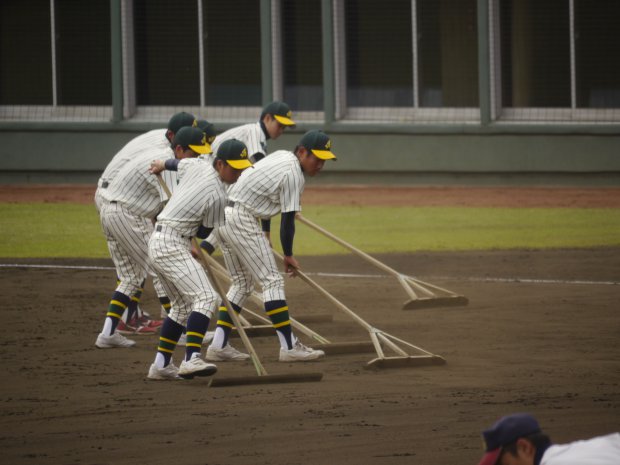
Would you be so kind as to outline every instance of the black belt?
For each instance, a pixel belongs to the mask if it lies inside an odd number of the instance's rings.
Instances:
[[[101,185],[102,188],[107,188],[109,186],[109,182],[107,181],[103,181]]]
[[[228,200],[227,202],[227,206],[230,207],[234,207],[236,203],[235,201]]]

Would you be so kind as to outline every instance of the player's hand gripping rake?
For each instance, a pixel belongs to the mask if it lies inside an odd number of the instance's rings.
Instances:
[[[451,291],[400,273],[355,247],[299,214],[296,215],[297,220],[326,236],[354,253],[378,268],[394,276],[405,290],[410,299],[403,304],[403,309],[406,310],[433,307],[452,306],[462,306],[468,304],[468,299]]]
[[[375,367],[382,368],[406,366],[435,365],[445,364],[447,362],[441,356],[433,354],[421,348],[378,329],[373,327],[300,270],[296,268],[296,275],[299,277],[333,303],[341,310],[369,332],[370,338],[378,357],[368,362],[367,367]],[[384,344],[397,354],[394,356],[386,356],[383,350],[382,344]],[[410,355],[402,346],[418,351],[416,355]],[[283,260],[283,256],[274,250],[274,254],[281,260]],[[321,349],[320,345],[315,348]]]

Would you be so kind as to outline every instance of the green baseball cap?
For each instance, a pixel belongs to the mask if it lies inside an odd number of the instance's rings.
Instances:
[[[248,158],[248,153],[246,145],[242,142],[236,139],[230,139],[223,142],[219,147],[216,154],[216,158],[219,158],[225,161],[231,166],[236,169],[245,169],[253,165]]]
[[[211,123],[204,119],[197,119],[197,127],[201,129],[205,134],[207,138],[207,143],[212,144],[215,139],[217,134],[215,130],[215,126]]]
[[[261,120],[264,115],[268,114],[272,115],[275,119],[283,125],[288,126],[295,126],[296,124],[292,119],[292,112],[290,108],[286,103],[279,101],[274,101],[267,105],[263,110]]]
[[[319,130],[312,130],[305,133],[298,145],[305,147],[307,149],[317,157],[324,160],[336,159],[336,155],[331,152],[331,141],[327,134]]]
[[[172,143],[175,148],[178,144],[183,147],[188,147],[198,154],[208,154],[212,152],[211,146],[207,141],[205,133],[199,127],[185,126],[178,130],[175,135]]]
[[[196,118],[192,114],[185,112],[180,112],[173,115],[169,120],[167,129],[171,131],[176,134],[178,130],[185,126],[191,126],[195,127],[197,123],[196,122]]]

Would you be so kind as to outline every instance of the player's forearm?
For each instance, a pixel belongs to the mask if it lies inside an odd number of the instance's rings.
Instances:
[[[295,218],[296,212],[290,212],[282,213],[281,217],[280,238],[283,252],[285,256],[293,256],[293,243],[295,232]]]

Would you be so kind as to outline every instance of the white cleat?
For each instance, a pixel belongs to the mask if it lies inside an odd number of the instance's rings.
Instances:
[[[212,345],[208,347],[206,355],[206,360],[211,361],[241,361],[249,359],[250,355],[239,351],[229,344],[228,343],[225,347],[221,348],[217,348]]]
[[[181,379],[178,373],[179,369],[171,362],[165,367],[161,368],[157,367],[154,363],[150,366],[147,378],[153,380],[179,380]]]
[[[180,366],[178,372],[179,376],[185,379],[192,379],[196,376],[209,376],[214,374],[217,372],[217,368],[215,364],[208,363],[203,360],[198,356],[194,356],[188,361],[183,361]]]
[[[320,358],[324,357],[325,353],[320,350],[315,350],[303,345],[298,339],[294,345],[292,349],[288,350],[280,347],[279,360],[281,362],[293,362],[314,360]]]
[[[134,346],[136,342],[125,337],[118,332],[114,332],[111,336],[106,336],[101,333],[97,336],[96,343],[95,342],[96,347],[103,349],[112,348],[126,348]]]

